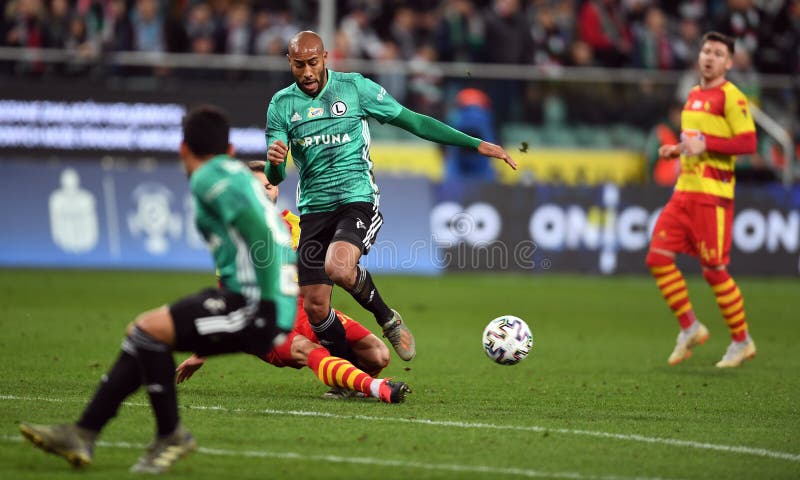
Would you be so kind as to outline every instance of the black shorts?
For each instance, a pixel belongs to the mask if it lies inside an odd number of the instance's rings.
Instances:
[[[261,301],[260,305],[248,305],[244,297],[240,294],[225,290],[210,288],[183,298],[168,306],[175,327],[176,351],[193,352],[200,356],[242,352],[262,356],[271,350],[277,338],[279,344],[284,336],[275,323],[276,314],[274,303]]]
[[[360,248],[362,254],[367,254],[374,243],[383,221],[382,216],[376,205],[366,202],[355,202],[343,205],[331,212],[305,214],[300,216],[300,235],[298,251],[298,280],[300,286],[319,284],[333,284],[325,271],[325,258],[329,245],[335,241],[345,241]]]

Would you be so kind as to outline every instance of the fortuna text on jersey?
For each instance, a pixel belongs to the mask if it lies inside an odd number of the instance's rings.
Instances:
[[[308,146],[324,144],[325,145],[332,145],[348,143],[351,139],[347,132],[343,134],[328,134],[309,136],[308,137],[294,138],[290,141],[299,146]]]

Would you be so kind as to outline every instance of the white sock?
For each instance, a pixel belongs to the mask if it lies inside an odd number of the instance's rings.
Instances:
[[[379,391],[381,384],[386,380],[382,379],[373,379],[370,386],[370,390],[371,396],[376,398],[380,398],[379,393]]]

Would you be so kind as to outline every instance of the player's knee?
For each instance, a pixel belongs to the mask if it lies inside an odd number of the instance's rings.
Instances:
[[[301,335],[298,335],[293,338],[290,351],[292,359],[302,365],[307,365],[309,354],[316,348],[320,347]]]
[[[650,250],[647,255],[645,261],[646,265],[651,269],[655,267],[666,266],[674,263],[674,258],[657,251]]]
[[[717,285],[722,283],[726,281],[730,278],[725,265],[715,265],[703,264],[702,269],[703,275],[706,281],[710,285]]]
[[[328,298],[317,298],[313,296],[306,296],[303,300],[303,308],[309,319],[310,323],[315,324],[320,322],[328,316],[330,309],[330,304]]]
[[[355,282],[356,271],[354,267],[347,265],[347,266],[331,262],[331,263],[326,262],[325,269],[327,276],[336,284],[348,288]]]
[[[384,369],[389,365],[390,359],[390,352],[386,345],[379,339],[373,336],[369,336],[361,341],[362,345],[356,347],[355,349],[359,358],[359,362],[366,370],[373,371],[379,371]]]
[[[386,345],[380,342],[378,346],[371,350],[374,360],[374,368],[382,370],[389,366],[390,358],[390,353]]]

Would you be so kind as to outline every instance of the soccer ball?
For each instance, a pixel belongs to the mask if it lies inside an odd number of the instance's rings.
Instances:
[[[497,363],[504,365],[515,365],[525,358],[533,347],[533,338],[529,326],[520,318],[510,315],[504,315],[492,320],[483,331],[483,347],[487,356]]]

